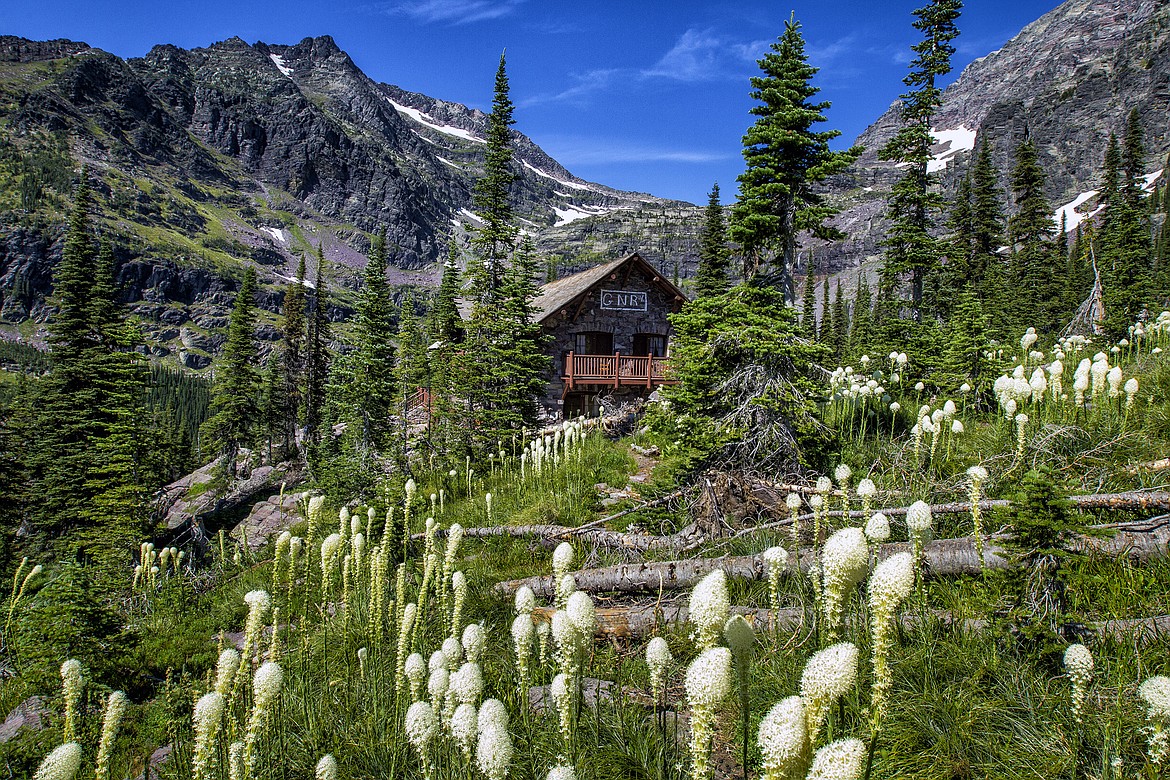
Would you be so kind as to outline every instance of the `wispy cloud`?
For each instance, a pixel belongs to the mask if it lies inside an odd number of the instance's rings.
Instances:
[[[518,102],[521,107],[528,107],[549,103],[584,103],[589,96],[607,89],[613,82],[629,76],[630,71],[623,69],[597,69],[579,73],[570,74],[573,83],[559,91],[532,95]]]
[[[701,81],[721,78],[724,58],[732,51],[728,41],[708,30],[700,30],[692,28],[683,33],[671,49],[664,54],[653,66],[642,71],[643,77],[659,77],[683,81]]]
[[[402,2],[383,3],[379,8],[387,13],[405,15],[423,23],[465,24],[505,17],[515,12],[525,0],[406,0]]]
[[[730,159],[736,155],[723,152],[715,152],[698,149],[675,148],[637,144],[620,141],[591,138],[562,138],[558,139],[542,139],[542,146],[551,152],[558,161],[569,166],[649,162],[668,162],[688,164],[704,164]]]

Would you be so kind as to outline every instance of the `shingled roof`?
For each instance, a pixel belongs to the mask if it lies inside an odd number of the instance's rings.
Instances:
[[[543,322],[559,311],[567,307],[584,294],[628,263],[638,263],[659,284],[683,300],[687,300],[686,294],[665,278],[636,252],[628,256],[612,261],[545,284],[540,289],[540,294],[533,304],[537,307],[536,321]]]

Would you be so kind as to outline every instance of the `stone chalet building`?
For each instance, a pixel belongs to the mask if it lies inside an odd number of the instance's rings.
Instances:
[[[673,334],[667,315],[679,311],[688,297],[637,253],[628,256],[545,284],[535,302],[537,320],[551,338],[549,350],[555,364],[543,403],[550,415],[567,418],[597,411],[601,396],[629,397],[650,395],[656,387],[670,382],[668,358]]]

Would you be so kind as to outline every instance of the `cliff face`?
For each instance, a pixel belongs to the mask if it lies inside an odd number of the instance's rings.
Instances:
[[[944,103],[935,119],[936,163],[942,189],[948,196],[964,173],[974,144],[982,137],[989,139],[1005,193],[1014,150],[1027,134],[1036,142],[1047,178],[1046,191],[1053,209],[1098,186],[1101,164],[1110,133],[1122,134],[1128,112],[1136,107],[1144,126],[1148,172],[1162,170],[1170,144],[1170,6],[1162,0],[1069,0],[1024,29],[1000,49],[972,62],[944,92]],[[880,254],[879,243],[885,231],[884,200],[898,173],[891,163],[877,160],[878,152],[898,128],[898,105],[893,105],[856,140],[867,148],[852,174],[835,181],[830,194],[845,207],[837,222],[851,236],[847,242],[817,249],[818,257],[828,259],[833,270],[851,270]]]
[[[143,58],[127,60],[73,41],[38,42],[0,36],[0,191],[36,186],[32,199],[0,196],[0,313],[8,322],[43,318],[74,169],[85,163],[100,195],[100,226],[117,237],[125,296],[147,320],[161,352],[183,347],[170,322],[160,321],[162,306],[170,319],[221,319],[242,264],[260,265],[262,282],[281,285],[293,274],[298,256],[323,245],[341,294],[340,317],[374,231],[385,230],[396,285],[432,283],[450,241],[463,241],[472,222],[472,189],[482,167],[488,117],[481,112],[370,80],[327,35],[289,46],[228,40],[200,50],[158,45]],[[524,136],[515,133],[517,211],[539,242],[545,232],[591,215],[603,218],[630,210],[675,207],[649,195],[623,192],[576,178]]]

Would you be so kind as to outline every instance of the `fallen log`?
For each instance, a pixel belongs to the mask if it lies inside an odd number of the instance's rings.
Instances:
[[[689,615],[688,606],[681,604],[644,605],[596,608],[597,629],[594,637],[600,639],[642,639],[668,628],[675,628],[687,622]],[[1087,627],[1101,638],[1120,639],[1134,639],[1143,644],[1170,640],[1170,614],[1152,617],[1131,619],[1116,619],[1089,623]],[[799,631],[803,626],[806,615],[803,609],[787,608],[775,610],[738,606],[732,606],[731,613],[742,615],[759,630]],[[951,613],[939,611],[931,615],[947,625],[960,627],[968,631],[981,631],[989,626],[988,620],[973,618],[955,618]],[[534,620],[539,622],[551,620],[554,609],[539,608],[533,611]],[[906,628],[912,627],[920,618],[913,613],[905,613],[900,618]]]
[[[1170,511],[1170,491],[1129,491],[1117,493],[1080,495],[1067,497],[1073,509],[1082,511],[1105,509],[1117,511]],[[762,531],[789,526],[795,521],[803,522],[815,520],[814,513],[805,513],[794,518],[790,516],[778,521],[743,529],[732,535],[732,539],[747,536]],[[952,502],[930,505],[932,515],[970,513],[972,506],[971,502]],[[830,510],[821,514],[822,518],[870,519],[867,513],[861,510]],[[977,503],[983,512],[1010,507],[1012,501],[1005,499],[985,499]],[[909,506],[874,509],[873,513],[880,512],[889,517],[906,516]]]
[[[572,573],[578,589],[594,593],[651,593],[689,588],[718,567],[729,576],[750,580],[764,580],[768,570],[761,554],[748,556],[731,556],[622,564],[615,566],[577,571]],[[1104,537],[1081,537],[1073,547],[1080,550],[1127,557],[1136,562],[1167,556],[1170,545],[1170,516],[1153,520],[1094,526],[1100,530],[1113,532]],[[984,547],[984,567],[980,567],[973,536],[936,540],[925,546],[923,556],[927,572],[932,576],[954,576],[979,573],[982,569],[1007,569],[1010,565],[1003,548],[994,540],[1004,538],[996,534]],[[551,575],[537,576],[497,583],[494,589],[499,596],[512,597],[520,587],[526,585],[538,595],[547,598],[554,596],[555,588]],[[881,544],[877,553],[879,561],[910,547],[907,542]],[[801,548],[798,564],[801,571],[807,571],[813,559],[812,548]]]

